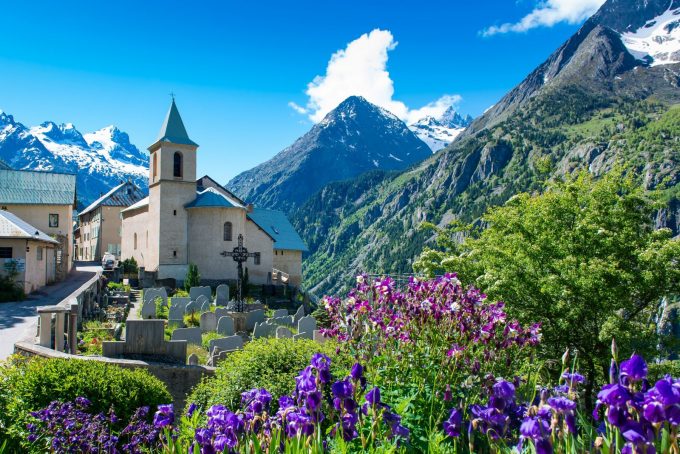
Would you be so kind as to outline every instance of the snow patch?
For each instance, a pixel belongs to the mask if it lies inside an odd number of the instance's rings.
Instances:
[[[648,62],[651,66],[655,66],[680,62],[680,7],[674,10],[669,8],[666,12],[648,22],[637,30],[632,32],[621,33],[621,37],[624,44],[632,55],[637,59]]]

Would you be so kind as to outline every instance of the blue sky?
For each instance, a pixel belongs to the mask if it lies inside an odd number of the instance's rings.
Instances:
[[[169,92],[173,91],[190,137],[201,145],[198,174],[209,174],[222,182],[276,154],[308,130],[338,96],[349,90],[386,100],[403,119],[415,116],[424,105],[439,109],[435,101],[456,102],[460,111],[477,116],[515,85],[575,31],[584,18],[591,14],[603,0],[436,1],[420,2],[345,0],[341,1],[240,2],[137,2],[24,2],[20,7],[4,8],[0,21],[0,108],[30,127],[43,121],[72,122],[83,134],[113,123],[130,134],[132,142],[142,149],[154,141],[170,102]],[[326,77],[330,59],[337,52],[333,74]],[[316,89],[309,91],[307,86],[317,75]]]

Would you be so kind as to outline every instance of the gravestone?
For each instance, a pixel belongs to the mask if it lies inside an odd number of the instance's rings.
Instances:
[[[190,301],[189,304],[186,305],[185,310],[185,314],[189,314],[193,312],[199,312],[200,310],[200,306],[194,301]]]
[[[165,322],[161,320],[128,320],[126,324],[126,338],[124,342],[106,341],[102,343],[102,353],[103,357],[117,358],[121,357],[148,358],[157,361],[177,362],[182,364],[186,363],[187,342],[183,340],[174,340],[167,342],[164,338]]]
[[[168,315],[169,320],[175,320],[182,319],[185,313],[186,307],[190,302],[190,298],[184,298],[176,297],[171,299],[169,311],[169,317]]]
[[[197,366],[199,362],[199,360],[198,356],[194,353],[192,353],[188,358],[188,364],[193,366]]]
[[[282,317],[274,318],[270,319],[271,322],[278,325],[284,325],[292,327],[294,326],[294,317],[292,316],[284,316],[286,317]]]
[[[293,339],[295,340],[308,339],[312,339],[312,333],[301,333],[293,335]]]
[[[197,327],[192,327],[190,328],[183,328],[175,329],[172,333],[171,338],[174,342],[174,340],[183,340],[188,342],[188,343],[201,346],[202,342],[201,330]]]
[[[277,319],[275,318],[285,317],[289,315],[287,310],[285,309],[278,309],[274,311],[272,317],[270,318]]]
[[[268,321],[261,323],[256,323],[253,330],[253,339],[264,337],[273,337],[276,331],[277,325],[273,324]]]
[[[231,313],[230,312],[227,308],[223,307],[216,307],[215,311],[214,312],[218,321],[219,321],[220,318],[224,316],[230,316]]]
[[[162,305],[167,308],[167,293],[164,287],[159,288],[149,288],[144,290],[143,297],[143,303],[145,304],[152,301],[155,301],[156,298],[160,297],[162,301]]]
[[[236,335],[227,337],[214,339],[210,340],[209,345],[209,351],[213,351],[214,347],[221,351],[231,351],[243,348],[243,337]]]
[[[238,307],[238,302],[234,301],[235,300],[231,300],[227,303],[226,307],[227,311],[232,312],[236,311]]]
[[[202,333],[211,332],[215,331],[217,325],[217,321],[214,312],[203,312],[200,316],[200,329]]]
[[[298,335],[304,335],[304,338],[313,339],[313,332],[316,328],[316,322],[315,318],[310,315],[304,317],[298,321]]]
[[[155,299],[143,303],[141,313],[142,319],[155,319],[156,317],[156,310]]]
[[[256,310],[252,311],[246,313],[245,327],[246,331],[250,331],[254,329],[256,323],[264,322],[265,318],[265,312],[261,308]]]
[[[191,287],[190,290],[190,299],[193,301],[197,301],[198,297],[202,295],[205,296],[209,301],[212,295],[211,287],[207,286],[201,286],[199,287]]]
[[[175,319],[169,318],[168,321],[168,327],[181,328],[185,327],[184,326],[184,320],[183,318],[179,319]]]
[[[216,332],[225,336],[230,336],[234,335],[234,322],[231,316],[221,316],[218,320]]]
[[[191,301],[195,301],[199,307],[203,307],[206,303],[210,304],[210,299],[204,295],[199,295],[197,299]]]
[[[215,300],[217,306],[226,306],[229,301],[229,286],[224,284],[220,284],[216,289],[216,296]]]
[[[297,324],[299,320],[305,316],[304,306],[300,306],[296,312],[293,317],[294,319],[294,323]]]
[[[278,326],[276,329],[276,337],[277,339],[286,338],[292,338],[293,336],[292,332],[287,328],[284,326]]]
[[[201,306],[201,308],[200,312],[202,313],[211,311],[211,304],[209,301],[205,301]]]

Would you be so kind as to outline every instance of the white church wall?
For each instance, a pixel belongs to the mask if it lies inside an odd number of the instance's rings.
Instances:
[[[250,252],[260,252],[260,264],[255,266],[253,258],[249,258],[247,264],[250,282],[256,284],[265,284],[268,282],[269,274],[272,270],[273,260],[273,247],[274,243],[272,239],[255,224],[251,221],[247,219],[246,226],[245,245]]]
[[[198,266],[202,279],[212,279],[216,280],[237,279],[237,266],[231,257],[224,257],[219,254],[224,251],[230,251],[237,246],[238,233],[245,234],[245,211],[240,208],[194,208],[189,210],[189,262],[194,263]],[[224,241],[224,222],[232,222],[232,241]]]
[[[289,282],[291,285],[300,286],[302,279],[302,252],[298,250],[275,250],[273,258],[273,267],[284,272],[289,274],[290,278]]]
[[[123,220],[121,226],[121,261],[133,257],[140,267],[144,267],[150,271],[155,270],[156,266],[150,267],[151,262],[148,258],[152,255],[150,251],[152,243],[150,236],[150,221],[148,207],[130,212],[123,213]],[[135,249],[134,239],[137,234],[137,246]]]

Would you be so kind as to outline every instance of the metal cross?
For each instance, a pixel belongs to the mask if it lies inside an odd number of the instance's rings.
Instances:
[[[247,261],[248,257],[255,257],[259,255],[259,253],[250,253],[243,245],[243,234],[238,234],[238,247],[233,248],[232,252],[224,251],[220,254],[224,257],[231,256],[237,264],[238,274],[237,287],[238,303],[237,312],[243,312],[242,284],[243,278],[243,268],[242,264]]]
[[[172,90],[169,94],[172,98],[173,102],[175,99],[175,94]]]

